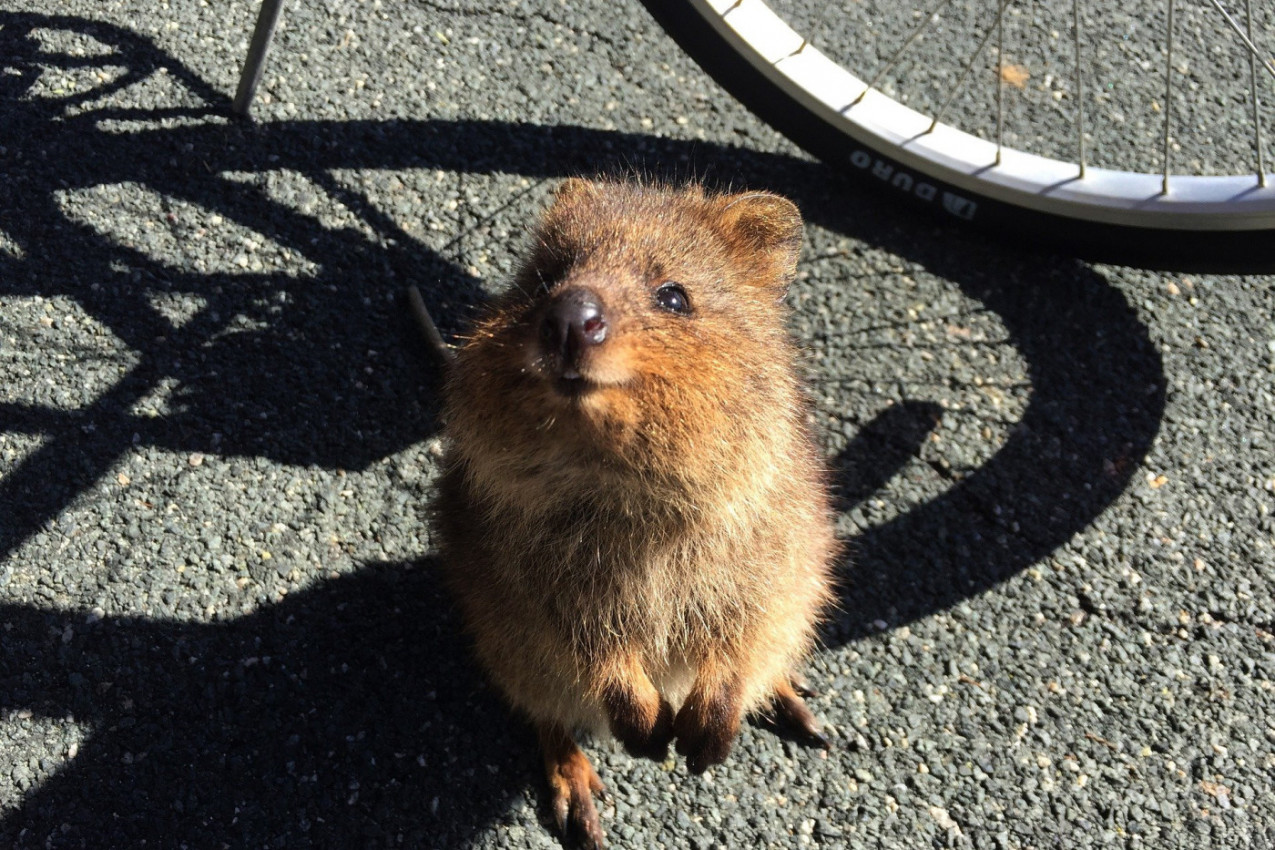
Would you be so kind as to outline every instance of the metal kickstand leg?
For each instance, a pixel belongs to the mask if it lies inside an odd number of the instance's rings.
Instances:
[[[253,97],[262,75],[266,55],[274,34],[282,8],[283,0],[263,0],[250,43],[248,52],[232,107],[234,113],[243,116],[248,115]]]

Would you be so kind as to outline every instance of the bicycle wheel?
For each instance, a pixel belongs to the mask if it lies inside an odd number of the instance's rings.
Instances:
[[[1266,179],[1261,128],[1263,101],[1275,104],[1275,92],[1262,96],[1275,68],[1237,23],[1237,36],[1251,65],[1251,107],[1255,167],[1246,173],[1174,174],[1162,167],[1101,167],[1086,161],[1083,96],[1077,95],[1076,152],[1062,157],[1043,155],[1006,144],[998,125],[992,138],[968,132],[944,121],[953,94],[921,112],[904,103],[907,93],[890,96],[879,83],[881,72],[866,82],[819,49],[759,0],[642,0],[659,23],[697,63],[749,109],[813,155],[951,219],[1022,237],[1091,259],[1157,268],[1242,272],[1275,271],[1275,185]],[[990,0],[992,15],[976,23],[980,32],[952,92],[960,87],[995,33],[997,37],[1010,0]],[[932,7],[904,45],[921,35],[936,12]],[[1080,12],[1074,12],[1077,70],[1080,65]],[[1171,104],[1181,97],[1170,90],[1165,98],[1166,128]],[[998,76],[1008,73],[1002,57],[996,56]],[[1170,63],[1164,77],[1171,86],[1175,67]],[[1163,163],[1170,161],[1167,130]],[[887,71],[899,53],[884,63]]]

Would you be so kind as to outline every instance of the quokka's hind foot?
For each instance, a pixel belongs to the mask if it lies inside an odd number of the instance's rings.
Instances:
[[[594,795],[604,795],[604,786],[585,755],[579,748],[570,734],[555,724],[536,724],[551,795],[551,809],[560,832],[568,842],[577,841],[588,850],[603,850],[605,838],[594,802]]]
[[[801,677],[795,676],[783,681],[775,690],[772,700],[772,708],[776,722],[786,727],[798,735],[805,743],[825,749],[830,749],[831,745],[820,724],[801,697],[815,695]]]
[[[804,676],[799,673],[793,673],[789,675],[788,680],[793,691],[799,696],[803,698],[812,698],[818,696],[818,692],[810,685]]]

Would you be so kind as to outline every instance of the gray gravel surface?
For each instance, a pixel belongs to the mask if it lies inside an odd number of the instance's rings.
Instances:
[[[811,224],[793,304],[852,554],[841,604],[808,671],[835,746],[826,756],[749,725],[729,762],[696,779],[679,763],[635,762],[607,741],[588,748],[611,792],[602,821],[616,847],[1266,848],[1275,844],[1275,449],[1275,278],[1154,274],[1019,250],[911,216],[814,164],[722,94],[632,2],[311,2],[288,7],[250,125],[224,117],[256,10],[248,2],[0,0],[0,848],[206,848],[554,847],[533,738],[481,682],[438,583],[423,511],[437,471],[437,380],[400,295],[417,282],[448,332],[461,330],[474,303],[506,280],[535,211],[561,176],[617,168],[777,190],[797,200]]]

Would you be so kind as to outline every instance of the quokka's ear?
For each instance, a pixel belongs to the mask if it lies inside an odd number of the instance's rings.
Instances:
[[[797,206],[787,199],[769,192],[733,194],[722,199],[721,221],[725,235],[740,256],[750,260],[749,264],[755,271],[748,282],[767,287],[775,287],[784,291],[794,278],[803,235],[803,221]]]

